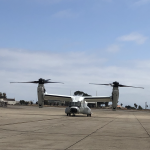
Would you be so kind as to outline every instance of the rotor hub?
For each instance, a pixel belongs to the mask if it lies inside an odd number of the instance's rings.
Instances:
[[[113,87],[118,87],[119,86],[119,82],[115,81],[114,83],[113,81]]]
[[[40,78],[39,80],[39,84],[44,84],[44,79]]]

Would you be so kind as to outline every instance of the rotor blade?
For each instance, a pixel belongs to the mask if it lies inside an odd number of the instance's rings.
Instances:
[[[39,81],[31,81],[29,82],[9,82],[12,83],[39,83]]]
[[[48,81],[52,79],[47,79],[44,81]]]
[[[88,84],[100,85],[112,85],[110,84],[98,84],[94,83],[90,83]]]
[[[64,84],[65,83],[59,82],[45,82],[48,83],[60,83]]]
[[[139,87],[129,86],[119,84],[119,87],[131,87],[136,88],[140,88],[145,89],[143,87]]]

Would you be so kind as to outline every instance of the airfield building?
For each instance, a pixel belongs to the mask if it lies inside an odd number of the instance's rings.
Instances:
[[[14,98],[7,98],[6,93],[1,93],[0,91],[0,102],[3,103],[4,102],[10,105],[14,105],[18,102],[14,100],[16,99]]]

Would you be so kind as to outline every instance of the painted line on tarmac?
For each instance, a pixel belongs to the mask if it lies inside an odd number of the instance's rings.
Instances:
[[[108,122],[104,125],[101,127],[97,129],[93,132],[89,134],[83,138],[73,144],[65,149],[63,150],[66,150],[70,148],[78,143],[82,141],[88,137],[95,133],[99,130],[105,127],[116,119],[116,118],[120,115],[116,116],[117,117],[112,120]]]
[[[150,135],[146,129],[142,124],[137,117],[133,114],[140,124],[145,131],[150,138]]]
[[[11,136],[18,136],[18,135],[22,135],[22,134],[30,133],[33,132],[36,133],[35,131],[43,130],[43,128],[40,129],[37,129],[32,131],[18,131],[18,130],[2,129],[1,127],[0,130],[5,130],[5,131],[15,131],[15,132],[19,132],[20,134],[11,135]],[[61,119],[65,117],[61,117],[61,118],[45,119],[43,120],[44,122],[45,120],[54,120],[54,119]],[[36,121],[29,121],[29,122],[25,122],[25,123],[36,122]],[[7,138],[8,136],[2,137],[2,138],[0,138],[1,139]],[[67,119],[64,119],[64,120],[67,120]],[[18,125],[19,123],[17,123]],[[22,123],[20,123],[21,125]],[[49,125],[47,125],[49,127]],[[46,128],[44,128],[45,130]],[[42,120],[39,120],[42,121]],[[11,125],[13,125],[11,124]],[[16,124],[16,123],[15,123]],[[37,132],[38,133],[38,132]],[[9,136],[10,136],[10,135]]]
[[[5,124],[1,124],[0,127],[3,126],[9,125],[20,124],[33,122],[44,121],[48,120],[52,120],[64,118],[66,117],[62,117],[60,118],[55,118],[49,119],[45,119],[33,121],[20,122],[14,123]]]

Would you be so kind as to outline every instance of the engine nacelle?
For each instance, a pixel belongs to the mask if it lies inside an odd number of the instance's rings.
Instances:
[[[119,91],[118,87],[113,87],[112,96],[112,110],[116,111],[115,110],[117,109],[117,105],[119,96]]]
[[[37,90],[38,98],[38,102],[39,108],[43,108],[44,102],[44,96],[43,98],[44,94],[44,89],[45,89],[43,84],[39,84]]]

